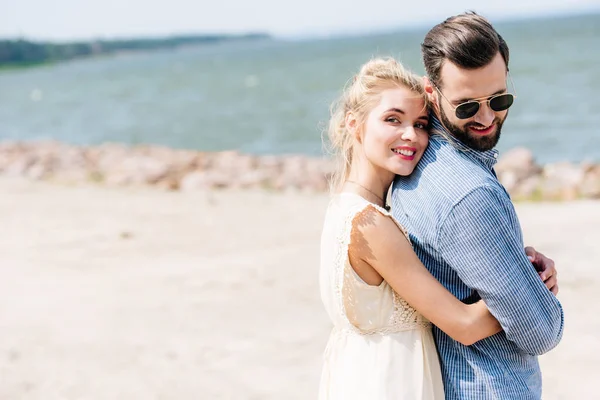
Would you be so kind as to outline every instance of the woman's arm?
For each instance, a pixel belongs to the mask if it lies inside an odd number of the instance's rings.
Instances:
[[[470,345],[502,330],[500,324],[490,313],[483,301],[470,305],[462,303],[439,283],[428,271],[418,258],[409,242],[394,221],[389,217],[382,214],[373,207],[369,207],[353,220],[353,229],[349,252],[351,263],[359,275],[367,278],[366,282],[376,284],[375,273],[382,277],[400,296],[425,317],[455,340],[465,345]]]

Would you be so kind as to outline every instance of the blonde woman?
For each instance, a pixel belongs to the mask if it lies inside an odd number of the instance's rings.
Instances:
[[[320,283],[322,300],[334,326],[325,353],[319,395],[320,400],[444,399],[444,392],[438,356],[431,332],[431,322],[463,345],[468,345],[499,332],[501,327],[482,301],[469,305],[462,303],[442,286],[427,270],[413,251],[407,232],[392,217],[386,207],[387,192],[395,175],[410,175],[428,146],[428,116],[426,99],[420,78],[405,70],[400,63],[392,59],[374,59],[364,65],[334,105],[328,133],[332,147],[337,151],[340,163],[333,184],[335,192],[328,207],[322,233]]]

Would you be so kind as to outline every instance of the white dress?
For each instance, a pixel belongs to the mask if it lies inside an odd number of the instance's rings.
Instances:
[[[319,394],[319,400],[350,400],[354,399],[385,400],[395,400],[444,399],[443,385],[438,356],[431,332],[431,324],[405,301],[384,281],[378,286],[367,285],[356,273],[349,262],[348,249],[354,217],[368,206],[373,206],[383,214],[392,218],[389,212],[357,195],[350,193],[340,193],[332,198],[327,210],[321,240],[320,289],[323,303],[334,327],[325,351]],[[398,225],[407,237],[406,231]]]

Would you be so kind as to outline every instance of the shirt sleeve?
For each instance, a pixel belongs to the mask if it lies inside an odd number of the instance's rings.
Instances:
[[[546,353],[557,345],[562,337],[564,321],[563,310],[559,301],[545,286],[526,255],[522,241],[522,233],[515,210],[508,196],[497,188],[488,186],[475,189],[462,198],[452,209],[440,226],[438,234],[438,247],[444,260],[454,269],[465,284],[478,292],[491,312],[501,325],[508,339],[516,344],[522,350],[533,355],[540,355]]]

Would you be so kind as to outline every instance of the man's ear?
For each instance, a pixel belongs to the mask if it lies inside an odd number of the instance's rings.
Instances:
[[[350,111],[346,113],[345,120],[345,125],[351,135],[360,143],[361,141],[360,133],[358,127],[358,122],[356,117],[354,113]]]
[[[434,105],[435,108],[440,107],[437,103],[438,98],[435,94],[436,90],[429,78],[425,76],[421,79],[423,80],[423,84],[425,91],[426,94],[430,103]]]

